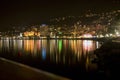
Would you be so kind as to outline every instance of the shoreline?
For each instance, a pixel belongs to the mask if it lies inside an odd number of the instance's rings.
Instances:
[[[100,41],[104,41],[114,39],[116,38],[103,37],[105,38],[29,38],[25,37],[21,38],[10,38],[12,37],[8,38],[3,38],[5,37],[1,38],[0,39],[1,40],[54,40],[52,39],[57,40],[61,39],[66,40],[91,40]]]

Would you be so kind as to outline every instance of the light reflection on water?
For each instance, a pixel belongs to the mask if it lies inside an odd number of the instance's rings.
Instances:
[[[76,61],[80,61],[83,57],[87,59],[87,55],[95,50],[95,49],[100,47],[100,46],[99,42],[94,41],[90,40],[1,40],[0,43],[0,47],[1,53],[3,48],[7,51],[11,51],[15,54],[19,53],[19,52],[23,53],[21,55],[27,54],[28,55],[32,55],[37,57],[38,56],[37,54],[41,55],[41,59],[43,60],[47,60],[48,57],[50,61],[58,63],[72,63],[74,60],[74,64]]]

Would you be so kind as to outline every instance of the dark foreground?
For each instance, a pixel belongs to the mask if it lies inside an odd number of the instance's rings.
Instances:
[[[71,76],[75,78],[72,78],[70,79],[63,77],[50,73],[40,70],[39,70],[35,68],[33,68],[29,66],[27,66],[23,64],[19,63],[9,60],[8,60],[4,58],[0,58],[0,80],[92,80],[90,79],[95,80],[105,80],[107,79],[105,75],[100,72],[96,72],[85,74],[87,73],[80,74],[79,73],[79,78],[75,76],[78,76],[78,75],[74,75],[74,73],[71,73]]]
[[[4,59],[5,58],[0,58],[0,80],[69,80],[69,79],[55,75],[50,73],[35,69],[36,68],[32,68],[28,66],[18,63],[8,60]]]

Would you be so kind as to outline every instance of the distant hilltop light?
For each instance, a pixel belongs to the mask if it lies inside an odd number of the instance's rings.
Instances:
[[[43,27],[48,25],[45,24],[40,25],[43,26]]]

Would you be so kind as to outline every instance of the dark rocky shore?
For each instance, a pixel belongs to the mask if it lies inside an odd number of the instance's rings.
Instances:
[[[94,53],[96,56],[96,57],[93,62],[97,64],[98,66],[98,72],[101,72],[104,76],[104,77],[108,79],[113,79],[111,78],[115,79],[119,79],[118,78],[120,79],[120,74],[119,75],[120,71],[120,43],[118,39],[116,40],[110,40],[106,42],[98,49],[94,51]]]

